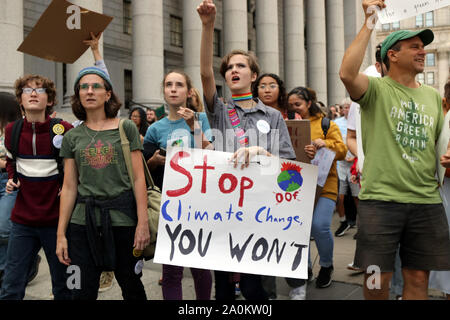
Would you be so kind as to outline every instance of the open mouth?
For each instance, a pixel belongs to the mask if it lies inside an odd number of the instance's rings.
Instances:
[[[238,76],[234,76],[231,78],[232,82],[238,82],[240,79],[240,77]]]

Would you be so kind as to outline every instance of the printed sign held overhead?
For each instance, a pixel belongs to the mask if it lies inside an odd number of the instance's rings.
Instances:
[[[450,5],[450,0],[385,0],[386,8],[378,12],[378,15],[380,23],[385,24],[395,22],[419,15],[428,12],[442,8]]]

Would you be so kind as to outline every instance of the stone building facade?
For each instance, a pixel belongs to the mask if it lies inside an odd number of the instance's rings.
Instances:
[[[344,52],[361,28],[364,18],[360,0],[216,0],[217,12],[215,28],[214,61],[217,88],[220,95],[228,96],[224,81],[218,71],[222,56],[233,49],[253,50],[256,54],[263,72],[277,73],[284,79],[288,90],[299,85],[311,87],[317,91],[318,99],[327,104],[339,103],[347,95],[338,74]],[[161,82],[166,71],[173,69],[184,69],[192,78],[195,86],[201,88],[199,66],[201,23],[195,10],[201,0],[71,0],[74,4],[115,17],[102,36],[101,49],[117,93],[127,107],[134,102],[148,106],[160,106],[163,102]],[[67,107],[76,75],[81,68],[93,64],[93,57],[89,50],[73,64],[55,63],[15,51],[52,0],[2,0],[3,5],[0,9],[0,35],[4,44],[0,50],[0,59],[3,64],[3,71],[0,75],[0,90],[11,90],[15,79],[24,73],[40,73],[55,80],[58,90],[58,108]],[[442,45],[440,40],[434,43],[435,61],[436,65],[426,71],[433,70],[436,84],[445,78],[445,69],[448,73],[448,41]],[[370,43],[362,69],[374,62],[374,49],[378,39],[386,34],[381,27]],[[448,30],[450,21],[447,7],[444,14],[436,13],[436,29]]]

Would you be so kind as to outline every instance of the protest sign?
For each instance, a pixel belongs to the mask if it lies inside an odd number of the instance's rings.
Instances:
[[[296,160],[302,162],[306,163],[310,163],[310,160],[306,153],[304,149],[306,145],[311,144],[311,139],[310,120],[286,120],[286,123],[293,147],[296,154]]]
[[[159,263],[206,269],[269,275],[296,278],[307,278],[308,253],[313,206],[317,180],[317,167],[313,165],[271,157],[265,157],[265,161],[271,159],[278,163],[278,171],[268,170],[266,174],[260,168],[266,161],[252,162],[246,169],[235,168],[229,160],[233,153],[196,149],[182,149],[178,148],[168,148],[166,160],[157,243],[154,261]]]
[[[431,11],[439,9],[450,5],[450,0],[385,0],[386,8],[378,12],[379,21],[384,24],[395,22],[422,14]]]
[[[92,32],[96,35],[105,30],[113,18],[109,16],[90,11],[84,8],[76,6],[65,0],[54,0],[44,12],[34,27],[22,43],[17,50],[21,52],[56,62],[73,63],[90,47],[82,42],[91,39],[90,32]]]

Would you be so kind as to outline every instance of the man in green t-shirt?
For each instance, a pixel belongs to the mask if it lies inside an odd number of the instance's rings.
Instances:
[[[387,76],[383,78],[371,78],[359,72],[373,29],[373,5],[382,9],[386,7],[383,0],[363,0],[366,21],[360,32],[345,53],[340,72],[340,77],[353,100],[360,103],[363,147],[365,159],[361,185],[357,242],[355,264],[366,270],[364,285],[364,295],[366,299],[387,299],[389,295],[389,284],[394,266],[395,253],[399,243],[404,281],[403,299],[427,299],[428,276],[430,270],[450,270],[450,245],[448,225],[435,177],[436,165],[435,144],[444,123],[439,93],[432,88],[417,82],[414,77],[424,70],[425,52],[424,47],[433,41],[434,35],[430,29],[414,32],[403,30],[395,31],[382,42],[381,57],[388,70]],[[373,271],[378,271],[374,278]]]

